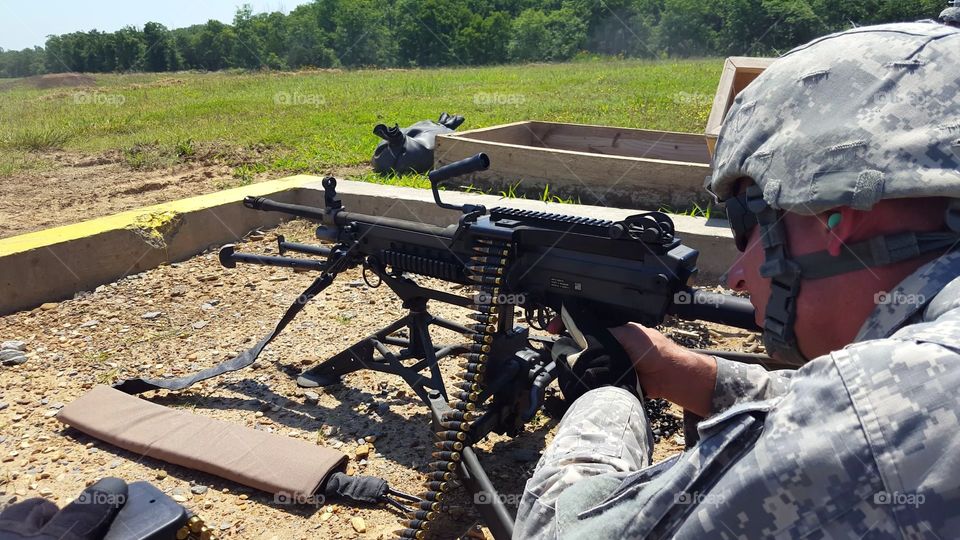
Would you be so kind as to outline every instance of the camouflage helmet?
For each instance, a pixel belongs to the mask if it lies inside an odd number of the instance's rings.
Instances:
[[[785,362],[801,365],[807,361],[800,349],[794,326],[797,318],[797,299],[803,282],[915,258],[920,254],[952,250],[960,245],[960,64],[955,60],[960,41],[960,30],[931,21],[858,28],[824,37],[786,53],[738,95],[724,122],[716,148],[713,174],[707,185],[725,205],[738,247],[743,250],[748,232],[758,226],[764,257],[759,274],[771,281],[770,294],[764,311],[763,340],[768,352]],[[882,199],[944,197],[955,199],[946,216],[951,232],[889,234],[842,246],[839,255],[824,251],[800,255],[791,254],[781,216],[785,212],[814,215],[839,207],[869,210]],[[755,182],[737,194],[737,181],[747,176]]]
[[[947,24],[960,25],[960,7],[955,6],[953,7],[949,7],[942,12],[941,13],[938,19],[941,23]]]
[[[760,186],[765,203],[775,209],[809,215],[844,206],[867,210],[883,198],[960,197],[960,64],[957,53],[960,48],[960,30],[930,21],[863,27],[823,37],[786,53],[739,94],[726,118],[716,148],[713,173],[707,187],[722,201],[732,197],[738,178],[749,177]]]

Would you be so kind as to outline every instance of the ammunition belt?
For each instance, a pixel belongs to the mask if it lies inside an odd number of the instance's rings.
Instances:
[[[176,540],[216,540],[219,538],[211,528],[207,527],[203,519],[195,515],[189,518],[187,522],[177,532],[175,536]]]
[[[474,256],[466,267],[468,277],[475,285],[479,296],[490,300],[490,304],[471,306],[476,311],[468,316],[477,323],[467,326],[471,330],[470,343],[466,345],[468,352],[464,354],[459,378],[449,396],[451,410],[440,419],[440,430],[436,432],[435,451],[431,453],[432,460],[424,485],[427,491],[420,494],[421,501],[415,510],[400,522],[404,528],[395,532],[398,538],[409,539],[424,539],[431,523],[444,508],[443,503],[447,492],[453,486],[463,449],[473,443],[468,434],[472,421],[481,415],[479,399],[484,389],[484,379],[490,346],[498,332],[502,331],[499,314],[500,306],[496,305],[502,283],[502,278],[510,252],[510,244],[479,238],[473,248]]]

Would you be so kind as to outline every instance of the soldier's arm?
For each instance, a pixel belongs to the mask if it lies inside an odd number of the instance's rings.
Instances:
[[[702,417],[709,417],[739,403],[769,399],[784,394],[789,386],[789,372],[769,372],[759,366],[747,365],[693,352],[677,344],[656,330],[634,323],[609,330],[621,344],[631,359],[645,394],[649,397],[664,398]]]
[[[761,401],[781,396],[787,392],[793,371],[768,371],[761,366],[745,364],[715,357],[716,369],[716,379],[713,391],[710,415],[717,414],[726,410],[740,403],[755,401]]]

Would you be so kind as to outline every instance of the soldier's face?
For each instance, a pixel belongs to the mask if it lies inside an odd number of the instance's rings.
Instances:
[[[736,246],[741,253],[734,265],[729,269],[726,275],[726,287],[737,291],[748,293],[755,308],[755,316],[757,324],[762,327],[765,314],[765,310],[770,291],[770,280],[759,275],[759,267],[764,261],[764,254],[760,243],[759,228],[754,224],[750,231],[742,231],[733,226]],[[748,187],[754,184],[752,180],[745,178],[738,183],[737,194],[741,198],[746,192]],[[731,199],[728,203],[728,217],[731,221],[731,225],[739,222],[744,223],[748,221],[731,214],[731,205],[738,201]],[[746,202],[741,202],[739,206],[744,206]],[[742,212],[748,211],[743,207]]]
[[[862,294],[855,294],[863,284],[854,282],[863,278],[854,273],[813,281],[803,281],[797,299],[797,313],[794,330],[801,352],[809,359],[841,347],[850,342],[862,322],[874,306],[861,301]],[[726,275],[726,286],[734,290],[748,293],[755,308],[756,323],[762,328],[771,287],[771,280],[760,275],[760,268],[765,260],[759,227],[755,226],[738,243],[744,247],[741,255]],[[786,234],[788,253],[793,257],[827,250],[834,237],[826,226],[827,215],[813,216],[785,213],[781,216],[781,223]],[[743,182],[738,192],[743,193],[751,182]]]
[[[794,329],[801,352],[810,359],[840,348],[852,342],[863,323],[876,307],[877,291],[889,291],[923,264],[938,257],[936,252],[918,258],[880,267],[866,267],[822,279],[803,279],[796,300],[796,319]],[[781,222],[786,233],[788,254],[792,258],[813,253],[826,251],[837,257],[841,246],[862,242],[875,237],[909,231],[918,232],[941,231],[945,229],[944,215],[948,203],[946,199],[925,199],[882,200],[868,212],[839,209],[820,215],[783,214]],[[756,312],[756,323],[762,327],[770,294],[770,280],[761,276],[759,270],[765,259],[758,227],[754,226],[741,244],[746,246],[743,253],[727,273],[726,286],[735,290],[749,293]],[[828,226],[830,215],[838,212],[843,214],[839,224],[833,227]],[[746,180],[738,187],[742,194],[752,182]]]
[[[796,318],[794,330],[801,352],[809,359],[842,347],[852,341],[860,325],[875,307],[866,291],[874,285],[865,282],[863,272],[852,272],[822,279],[802,281],[799,294],[796,299]],[[770,279],[761,276],[759,270],[765,259],[758,226],[749,232],[744,252],[727,274],[727,286],[732,289],[749,293],[756,312],[756,323],[762,327],[771,287]],[[786,234],[789,257],[796,257],[830,249],[831,241],[837,239],[826,226],[828,215],[809,216],[790,213],[783,213],[781,223]]]
[[[876,307],[876,292],[890,290],[921,265],[938,255],[934,253],[919,258],[881,267],[864,268],[821,279],[803,279],[796,300],[796,319],[794,329],[801,352],[810,359],[840,348],[852,342],[864,321]],[[942,228],[942,213],[946,203],[923,200],[922,204],[905,201],[895,204],[886,201],[867,214],[845,213],[843,220],[847,225],[832,230],[827,227],[828,214],[812,216],[784,213],[781,223],[786,231],[788,251],[791,258],[823,251],[837,252],[839,242],[850,244],[878,236],[904,231],[936,231]],[[758,226],[749,233],[744,252],[728,272],[726,286],[732,289],[748,293],[756,311],[756,322],[762,326],[770,293],[770,280],[761,276],[759,270],[765,259]]]
[[[853,318],[860,317],[861,322],[872,307],[851,306],[850,301],[844,298],[844,291],[850,289],[844,283],[848,278],[847,274],[815,281],[803,281],[797,299],[797,315],[794,328],[800,350],[808,358],[813,358],[848,343],[859,324]],[[758,226],[750,232],[743,254],[728,272],[726,285],[732,289],[750,294],[751,302],[755,308],[757,324],[762,327],[771,287],[770,279],[761,276],[759,270],[765,259]],[[788,213],[783,215],[782,224],[787,234],[789,252],[792,257],[823,251],[828,246],[828,234],[822,225],[820,216],[804,216]]]
[[[762,327],[765,315],[765,309],[770,293],[770,280],[761,276],[759,272],[760,265],[764,262],[764,254],[760,243],[759,228],[755,227],[747,238],[745,249],[737,260],[726,274],[726,286],[736,291],[748,293],[755,308],[755,319],[758,325]]]

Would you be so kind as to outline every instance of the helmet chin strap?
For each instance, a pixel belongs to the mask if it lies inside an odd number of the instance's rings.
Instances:
[[[794,261],[790,260],[786,242],[786,233],[781,221],[781,213],[767,205],[758,186],[750,186],[747,190],[747,206],[757,217],[765,260],[760,269],[760,275],[770,279],[771,293],[766,307],[763,328],[763,341],[768,353],[777,357],[779,361],[800,366],[809,361],[799,350],[794,329],[796,317],[796,300],[800,290],[801,278],[801,267]]]
[[[825,251],[789,258],[786,232],[782,222],[783,212],[775,210],[767,205],[758,186],[749,186],[746,192],[746,207],[756,215],[765,259],[760,268],[760,275],[770,279],[771,292],[766,308],[763,326],[763,341],[768,352],[782,362],[801,366],[809,360],[800,352],[795,333],[797,299],[802,279],[815,280],[864,269],[868,267],[882,266],[912,259],[926,253],[952,251],[960,248],[960,219],[951,220],[951,212],[957,215],[960,204],[952,205],[948,210],[947,223],[952,232],[913,233],[909,232],[879,236],[851,245],[844,245],[839,256],[834,256]]]

